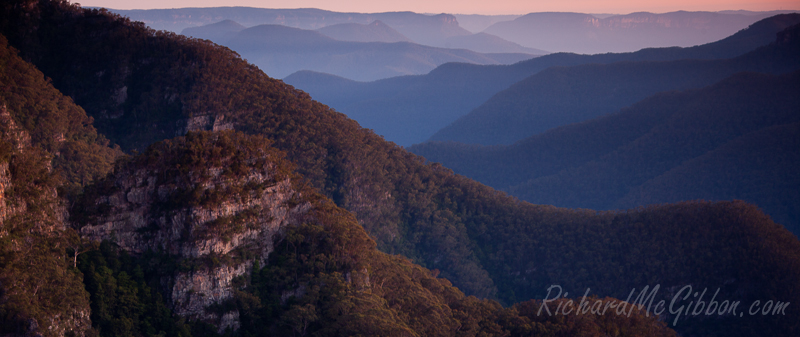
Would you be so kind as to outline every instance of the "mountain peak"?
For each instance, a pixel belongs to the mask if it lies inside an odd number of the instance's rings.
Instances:
[[[365,42],[384,42],[388,43],[399,42],[411,42],[411,40],[386,24],[383,21],[375,20],[368,24],[348,23],[336,24],[315,30],[325,35],[340,41]]]

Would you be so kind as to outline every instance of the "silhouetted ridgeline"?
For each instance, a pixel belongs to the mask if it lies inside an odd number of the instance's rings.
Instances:
[[[277,9],[242,7],[213,7],[139,10],[112,10],[156,29],[166,29],[177,33],[186,28],[211,24],[224,20],[232,20],[248,27],[265,24],[275,24],[304,29],[314,29],[341,24],[357,24],[366,25],[379,20],[417,43],[433,46],[452,48],[454,40],[470,41],[474,44],[485,44],[484,38],[488,35],[507,44],[521,44],[527,47],[544,49],[553,52],[570,52],[593,53],[615,51],[632,51],[647,47],[690,46],[711,42],[725,37],[763,18],[792,11],[750,12],[693,12],[681,11],[659,14],[640,12],[623,15],[604,15],[554,12],[532,13],[522,16],[494,16],[437,14],[433,15],[407,12],[367,13],[342,13],[311,8],[295,9]],[[477,30],[474,24],[476,19],[490,24],[482,23]]]
[[[561,66],[571,66],[596,63],[605,64],[627,61],[668,61],[684,59],[723,59],[736,57],[775,41],[775,34],[792,25],[800,23],[800,14],[784,14],[764,19],[737,33],[719,41],[699,46],[684,48],[651,48],[629,53],[586,55],[563,53],[552,54],[505,66],[486,66],[450,63],[438,67],[426,75],[397,77],[365,83],[350,81],[326,74],[309,72],[299,72],[284,78],[286,82],[308,92],[316,99],[327,104],[375,132],[400,145],[407,146],[425,141],[437,132],[481,105],[494,95],[515,83],[550,67]],[[480,141],[460,134],[447,139],[474,142]],[[589,104],[581,109],[597,110]],[[540,126],[523,125],[543,130]],[[494,121],[480,120],[491,125]],[[513,114],[523,113],[514,109]],[[551,82],[558,79],[546,78]]]
[[[229,50],[206,42],[148,30],[144,26],[97,11],[85,11],[58,1],[18,1],[0,6],[2,31],[25,59],[31,60],[95,119],[98,130],[127,150],[138,149],[144,153],[121,162],[105,180],[87,187],[76,205],[96,205],[84,216],[73,208],[75,224],[85,234],[101,235],[114,225],[127,230],[117,244],[152,242],[127,238],[168,233],[178,236],[175,245],[214,239],[224,248],[248,242],[235,235],[256,235],[249,219],[266,216],[265,212],[249,212],[246,202],[280,197],[256,181],[250,185],[225,177],[240,171],[254,180],[274,161],[256,159],[236,168],[233,149],[254,149],[250,153],[284,151],[299,175],[291,187],[299,196],[279,205],[311,214],[307,221],[289,222],[278,234],[264,266],[238,274],[243,263],[258,256],[247,247],[213,255],[191,245],[177,257],[169,249],[126,253],[106,244],[98,251],[80,254],[80,267],[94,304],[115,303],[92,322],[101,334],[117,334],[105,326],[178,335],[214,333],[200,323],[188,324],[164,310],[183,310],[182,302],[151,276],[190,274],[193,280],[225,280],[177,288],[192,310],[240,324],[238,331],[332,335],[577,335],[604,335],[618,331],[630,335],[672,335],[651,317],[617,315],[554,317],[534,315],[539,305],[531,301],[504,309],[494,302],[467,297],[423,268],[374,250],[403,255],[428,268],[435,269],[468,294],[499,299],[508,304],[544,297],[548,286],[558,283],[577,297],[588,287],[599,296],[627,297],[631,289],[660,283],[664,297],[686,285],[721,289],[718,296],[743,301],[774,299],[798,303],[795,283],[800,272],[800,241],[749,204],[738,202],[673,204],[628,211],[603,213],[534,205],[517,200],[424,160],[381,138],[282,82],[270,78]],[[745,317],[695,317],[675,326],[685,335],[790,335],[798,329],[800,313],[789,309],[785,316]],[[226,284],[228,297],[193,295]],[[165,204],[156,199],[176,193],[184,203]],[[218,221],[209,215],[227,210],[239,212]],[[209,298],[226,299],[202,310]],[[195,251],[200,259],[178,264]],[[196,216],[199,222],[186,222],[182,214]],[[218,175],[218,180],[192,179]],[[124,217],[125,211],[142,216]],[[168,227],[179,222],[190,226]]]
[[[466,49],[483,53],[524,53],[540,55],[547,52],[537,49],[524,47],[487,33],[474,34],[462,28],[454,16],[449,14],[431,15],[408,12],[362,13],[342,13],[310,8],[302,9],[279,9],[236,7],[213,7],[209,8],[192,8],[133,10],[111,10],[137,21],[141,21],[156,29],[164,29],[190,36],[201,37],[193,34],[202,31],[214,34],[213,30],[220,28],[217,24],[222,21],[233,21],[247,27],[262,25],[279,25],[307,30],[316,30],[339,41],[378,42],[412,42],[423,45],[442,48]]]
[[[376,20],[368,24],[348,23],[335,24],[317,29],[317,31],[322,33],[327,36],[342,41],[371,42],[410,42],[411,40],[379,20]],[[181,33],[184,34],[188,29]]]
[[[402,75],[410,75],[426,73],[439,65],[449,62],[460,62],[480,64],[508,64],[532,58],[534,55],[522,52],[510,53],[481,53],[470,50],[433,47],[405,41],[391,43],[340,41],[327,36],[318,31],[308,30],[278,25],[260,25],[241,30],[227,39],[223,36],[213,41],[231,48],[275,78],[282,78],[301,70],[321,71],[356,80],[366,81]]]
[[[552,67],[516,83],[507,89],[499,93],[471,112],[434,134],[430,139],[437,141],[455,141],[464,143],[488,145],[509,144],[555,127],[580,122],[611,113],[661,91],[700,88],[714,83],[737,72],[748,71],[778,74],[800,69],[800,39],[782,40],[779,36],[778,41],[735,58],[720,60],[695,60],[689,59],[655,62],[621,62],[609,64],[591,64],[569,67]]]
[[[796,134],[790,132],[799,121],[800,101],[794,93],[800,91],[800,72],[779,76],[750,73],[737,74],[705,89],[658,94],[611,115],[585,122],[553,129],[509,146],[480,147],[451,143],[427,143],[411,147],[411,151],[453,168],[457,172],[534,203],[597,209],[629,208],[638,205],[699,199],[712,200],[742,199],[758,205],[776,220],[796,233],[800,233],[798,206],[800,177],[794,168],[800,163]]]
[[[187,28],[211,24],[227,19],[237,22],[248,27],[267,24],[280,25],[309,30],[313,30],[332,25],[348,23],[368,24],[378,20],[388,25],[405,36],[419,43],[432,46],[438,46],[449,37],[471,35],[470,32],[460,27],[454,16],[449,14],[429,15],[407,12],[365,13],[342,13],[312,8],[298,9],[278,9],[243,7],[212,7],[210,8],[192,8],[133,10],[113,10],[117,13],[145,23],[153,28],[167,30],[178,33]]]

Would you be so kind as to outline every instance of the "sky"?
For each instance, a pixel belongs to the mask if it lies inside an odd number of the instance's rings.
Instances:
[[[609,0],[605,1],[589,0],[411,0],[396,1],[376,0],[135,0],[71,0],[87,7],[92,6],[116,9],[144,9],[163,8],[241,6],[267,8],[317,8],[341,12],[355,12],[368,13],[394,11],[411,11],[419,13],[484,14],[524,14],[532,12],[545,12],[549,11],[595,13],[625,14],[642,11],[661,13],[680,10],[695,11],[745,10],[758,11],[781,10],[800,10],[800,0],[646,0]]]

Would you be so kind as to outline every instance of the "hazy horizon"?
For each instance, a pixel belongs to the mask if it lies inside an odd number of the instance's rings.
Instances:
[[[286,0],[269,1],[247,0],[226,1],[216,0],[144,0],[135,2],[124,0],[88,0],[79,2],[84,7],[103,7],[120,10],[141,9],[205,8],[210,7],[251,7],[284,9],[315,8],[339,12],[375,13],[382,12],[409,11],[420,13],[436,13],[492,15],[519,15],[536,12],[572,12],[606,14],[627,14],[637,12],[665,13],[682,10],[689,11],[709,11],[713,12],[732,10],[763,11],[786,10],[798,10],[800,6],[796,1],[788,0],[766,1],[721,1],[713,0],[697,1],[679,0],[671,1],[661,0],[645,3],[625,0],[597,2],[585,0],[553,1],[541,1],[534,3],[524,3],[513,0],[502,0],[489,3],[482,1],[467,1],[459,2],[414,0],[401,3],[383,3],[359,0],[341,0],[337,1],[309,0],[290,1]]]

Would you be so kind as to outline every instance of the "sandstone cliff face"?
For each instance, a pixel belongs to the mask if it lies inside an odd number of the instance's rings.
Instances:
[[[204,158],[196,167],[176,173],[174,165],[167,164],[143,167],[136,161],[114,174],[107,193],[103,193],[90,202],[104,210],[84,224],[79,224],[81,236],[93,240],[112,240],[123,249],[135,254],[150,250],[163,252],[178,259],[183,267],[172,275],[163,275],[162,283],[169,285],[167,291],[175,313],[194,319],[199,319],[216,325],[221,329],[238,327],[238,313],[209,310],[211,306],[223,303],[233,297],[232,280],[246,273],[256,260],[263,266],[273,247],[274,236],[283,226],[298,225],[311,206],[294,188],[290,177],[280,173],[282,169],[268,154],[248,159],[225,157],[216,164]],[[232,176],[227,168],[240,160],[247,160],[246,169]],[[214,144],[203,144],[207,148],[213,148]]]
[[[83,288],[73,287],[81,281],[67,270],[67,265],[63,259],[66,210],[58,197],[54,184],[39,181],[35,184],[30,184],[30,179],[23,176],[35,174],[29,171],[39,171],[49,175],[53,174],[48,154],[32,145],[30,134],[18,126],[3,103],[0,107],[0,177],[0,253],[4,258],[0,266],[0,302],[3,307],[17,315],[16,336],[51,336],[62,337],[71,332],[78,336],[83,336],[85,331],[91,327],[89,301]],[[65,294],[61,286],[71,288]]]
[[[9,207],[7,204],[5,193],[5,190],[11,186],[10,183],[11,178],[9,171],[8,162],[0,162],[0,223],[2,223],[8,216],[10,212]],[[0,236],[4,235],[5,229],[0,227]]]
[[[181,136],[191,131],[220,131],[233,129],[233,123],[229,122],[225,122],[225,118],[224,114],[219,114],[207,113],[205,114],[199,114],[177,122],[178,127],[175,136]]]
[[[31,139],[29,134],[16,124],[7,108],[6,104],[0,104],[0,137],[5,141],[9,142],[18,151],[30,146]]]
[[[0,142],[4,143],[9,157],[31,152],[31,138],[29,133],[17,125],[4,103],[0,107]],[[13,215],[25,212],[30,198],[14,198],[13,195],[7,198],[6,190],[13,191],[13,186],[12,182],[14,178],[9,169],[9,161],[2,161],[0,164],[0,224],[5,219]],[[55,214],[58,218],[55,224],[58,229],[64,229],[64,214],[63,209],[59,209]],[[55,189],[51,186],[46,186],[44,193],[48,195],[53,206],[59,207],[54,201],[56,197]],[[37,226],[39,230],[49,231],[48,229]],[[7,231],[7,229],[0,225],[0,231]],[[49,162],[46,162],[47,170],[50,171]]]

